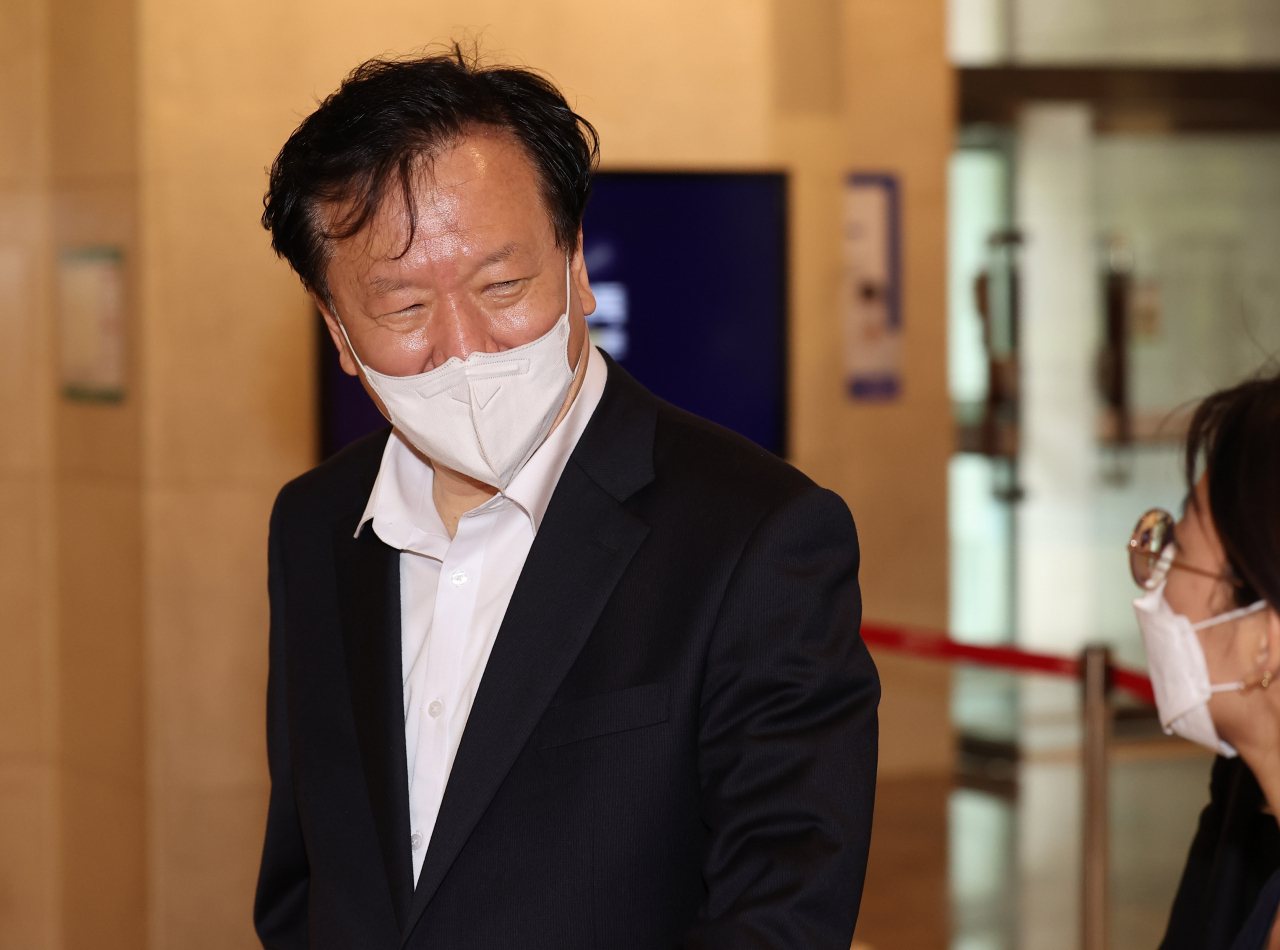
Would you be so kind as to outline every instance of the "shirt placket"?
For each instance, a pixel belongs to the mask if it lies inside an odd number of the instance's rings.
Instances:
[[[468,513],[461,518],[440,570],[431,629],[430,655],[423,684],[423,699],[419,705],[418,744],[412,799],[419,801],[430,814],[411,814],[412,839],[415,877],[429,842],[447,778],[458,722],[458,704],[461,691],[460,677],[468,638],[472,632],[487,542],[495,524],[497,511],[485,510]]]

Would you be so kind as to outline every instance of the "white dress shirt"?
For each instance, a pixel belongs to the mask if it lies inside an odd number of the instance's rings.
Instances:
[[[505,490],[462,516],[451,540],[432,499],[433,470],[395,431],[388,440],[375,484],[356,533],[370,520],[379,539],[399,551],[403,692],[413,875],[416,882],[429,844],[452,764],[492,647],[527,556],[562,471],[601,398],[607,375],[606,363],[593,346],[588,346],[588,364],[582,385],[568,412]]]

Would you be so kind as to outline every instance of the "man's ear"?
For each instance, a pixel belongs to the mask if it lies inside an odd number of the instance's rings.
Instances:
[[[314,290],[308,289],[308,294],[312,299],[324,320],[333,342],[338,351],[340,364],[344,372],[352,376],[359,376],[358,364],[354,358],[347,340],[337,319],[332,313],[330,308],[319,296]]]
[[[579,227],[577,239],[577,248],[571,262],[571,278],[574,286],[578,293],[584,316],[594,313],[596,306],[596,300],[590,286],[590,282],[585,263],[582,229]]]

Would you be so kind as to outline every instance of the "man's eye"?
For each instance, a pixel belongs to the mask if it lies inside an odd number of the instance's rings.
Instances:
[[[507,292],[516,289],[520,282],[519,278],[507,281],[499,282],[490,285],[489,289],[498,293]]]

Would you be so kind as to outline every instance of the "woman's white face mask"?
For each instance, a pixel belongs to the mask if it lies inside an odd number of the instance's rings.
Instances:
[[[1197,631],[1235,620],[1263,609],[1267,603],[1261,600],[1247,607],[1218,615],[1194,624],[1186,616],[1174,612],[1164,597],[1165,583],[1134,601],[1135,612],[1144,643],[1160,721],[1166,733],[1179,735],[1226,757],[1235,757],[1236,751],[1218,735],[1207,705],[1213,693],[1243,689],[1245,684],[1241,681],[1212,685],[1204,652]]]

